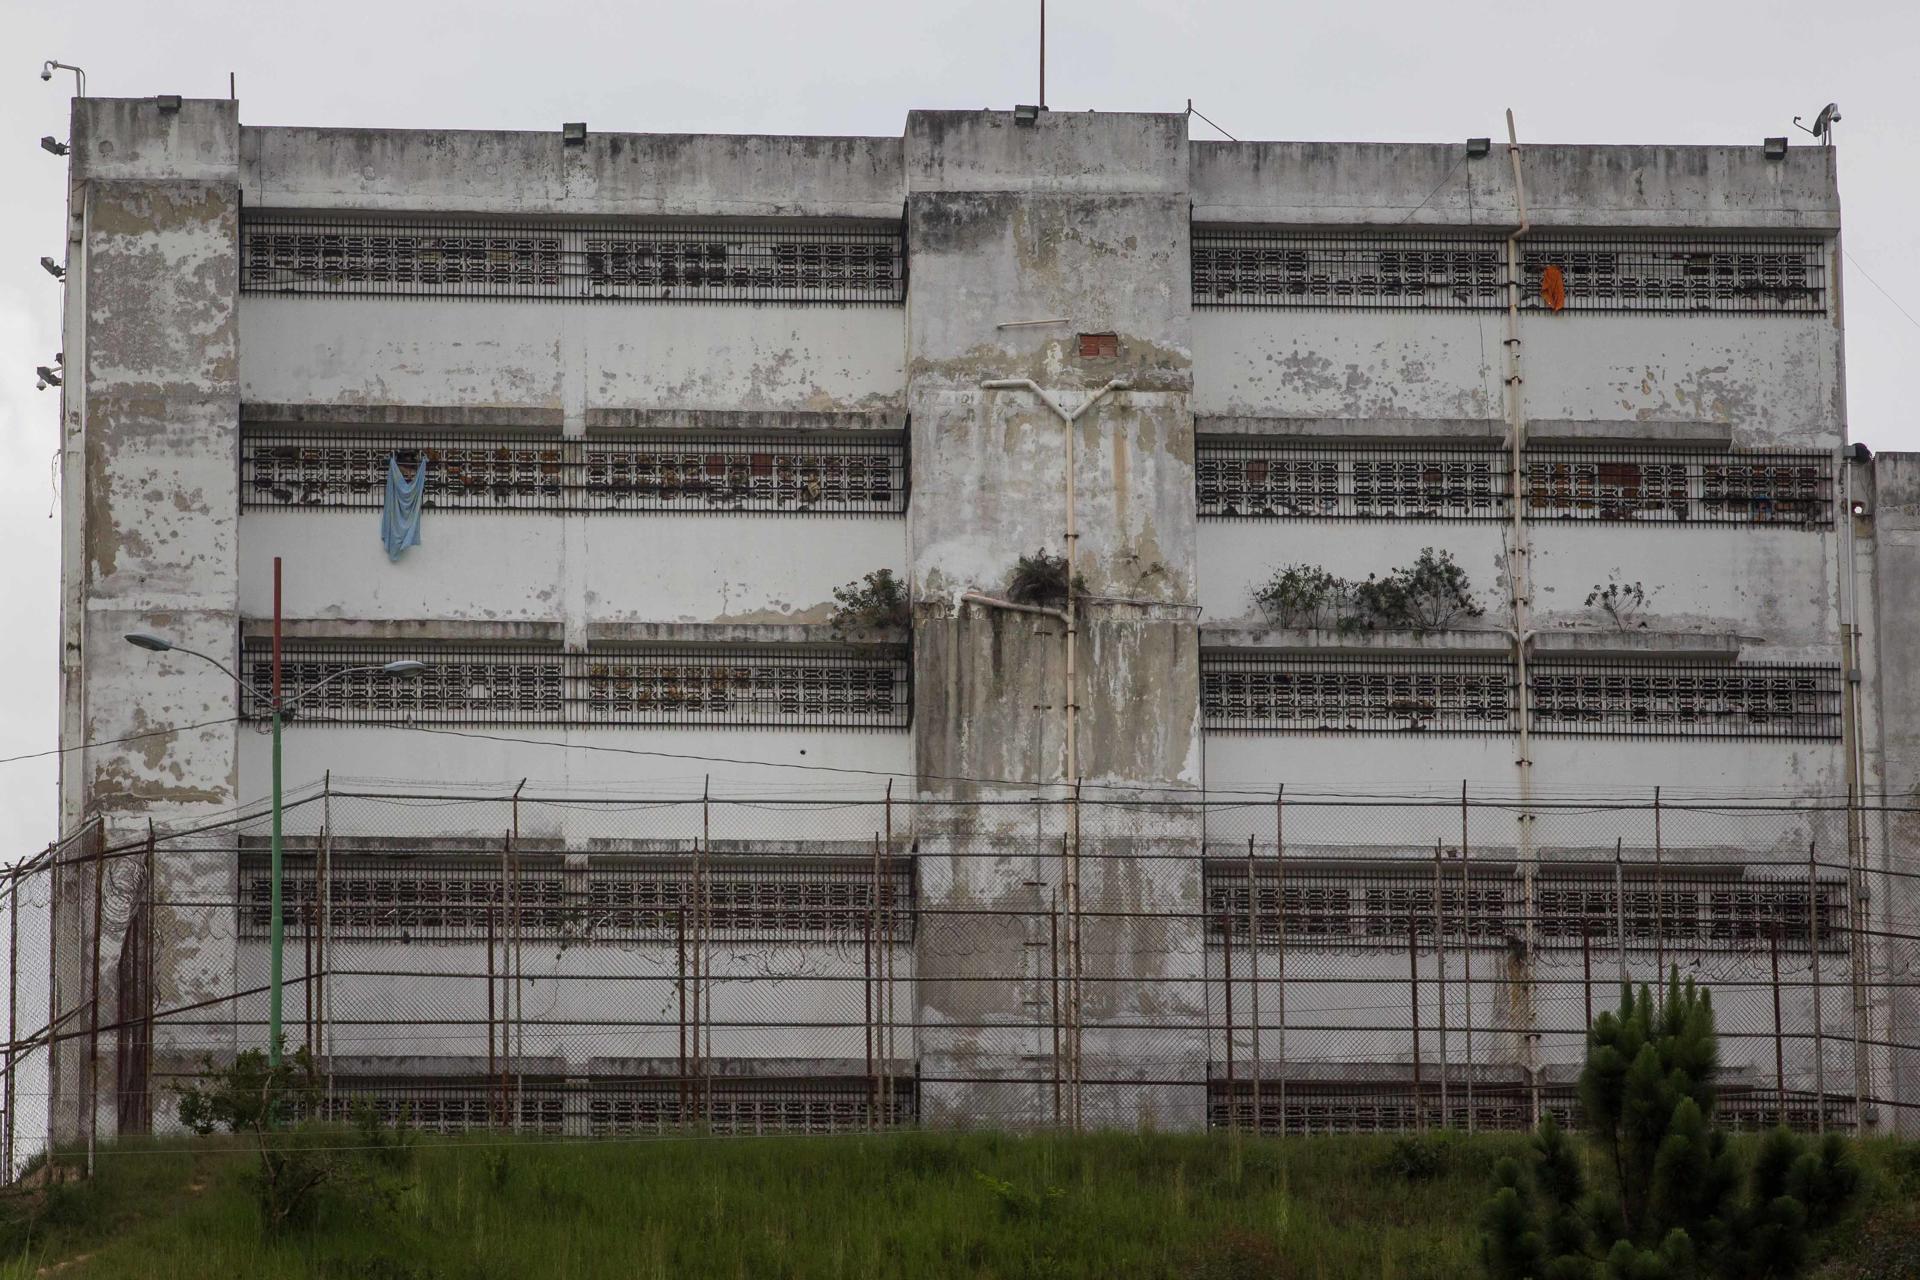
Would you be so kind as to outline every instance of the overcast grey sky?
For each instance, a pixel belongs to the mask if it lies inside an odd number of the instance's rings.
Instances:
[[[58,287],[36,263],[61,252],[64,163],[38,149],[42,134],[66,137],[71,76],[40,82],[43,58],[81,64],[95,96],[223,96],[234,71],[245,124],[540,129],[584,119],[596,130],[898,135],[910,107],[1003,108],[1035,98],[1036,0],[925,4],[856,0],[639,4],[490,2],[155,3],[124,0],[0,0],[0,336],[0,758],[53,749],[57,731],[58,520],[49,519],[58,407],[55,392],[35,393],[33,369],[58,349]],[[1669,0],[1602,3],[1355,0],[1309,5],[1239,0],[1052,0],[1048,101],[1057,110],[1181,110],[1187,101],[1242,139],[1448,141],[1503,132],[1502,109],[1515,108],[1523,142],[1757,143],[1766,134],[1793,134],[1789,121],[1837,98],[1848,264],[1844,282],[1851,436],[1878,449],[1920,449],[1920,427],[1899,389],[1920,362],[1920,328],[1886,294],[1920,317],[1920,147],[1920,7],[1909,0]],[[0,764],[0,860],[51,839],[56,819],[52,760]],[[1194,137],[1218,136],[1196,119]]]

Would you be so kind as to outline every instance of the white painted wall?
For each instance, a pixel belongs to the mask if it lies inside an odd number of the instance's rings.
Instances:
[[[885,306],[667,305],[360,298],[282,298],[248,294],[241,299],[241,395],[247,402],[563,408],[571,418],[591,407],[835,410],[899,409],[904,392],[902,308]]]

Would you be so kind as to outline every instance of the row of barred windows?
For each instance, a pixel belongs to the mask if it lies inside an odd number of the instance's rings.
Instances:
[[[501,221],[454,224],[424,219],[312,218],[262,210],[246,213],[241,236],[241,287],[247,292],[292,295],[500,298],[589,301],[760,301],[900,304],[905,298],[908,255],[901,223],[702,223],[660,220],[616,225]],[[1504,243],[1494,232],[1337,232],[1197,226],[1192,232],[1191,287],[1195,307],[1448,310],[1498,310],[1508,305],[1508,266]],[[1826,242],[1814,237],[1759,238],[1591,233],[1531,236],[1520,251],[1518,284],[1523,307],[1553,311],[1821,315],[1827,310]]]

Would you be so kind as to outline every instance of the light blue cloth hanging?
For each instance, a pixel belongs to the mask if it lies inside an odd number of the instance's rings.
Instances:
[[[381,529],[381,538],[390,561],[398,561],[407,548],[421,543],[420,525],[429,464],[427,457],[422,453],[411,481],[404,475],[396,455],[389,455]]]

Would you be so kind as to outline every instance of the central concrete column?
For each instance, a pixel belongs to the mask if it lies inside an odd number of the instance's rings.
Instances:
[[[1063,737],[1069,698],[1076,705],[1081,811],[1084,1119],[1089,1126],[1199,1127],[1204,1121],[1206,1050],[1200,891],[1199,733],[1190,334],[1188,145],[1184,115],[1044,114],[1028,125],[1003,112],[912,112],[906,138],[909,255],[908,388],[914,474],[909,534],[915,608],[916,726],[923,920],[918,942],[923,1113],[932,1124],[1051,1124],[1055,1114],[1055,1040],[1064,1041],[1067,915],[1055,927],[1047,908],[1061,893],[1072,791]],[[1115,380],[1125,381],[1074,423],[1079,625],[1077,689],[1065,688],[1066,635],[1058,619],[959,603],[966,591],[1004,597],[1017,557],[1067,550],[1066,422],[1035,391],[982,384],[1028,378],[1071,413]]]

